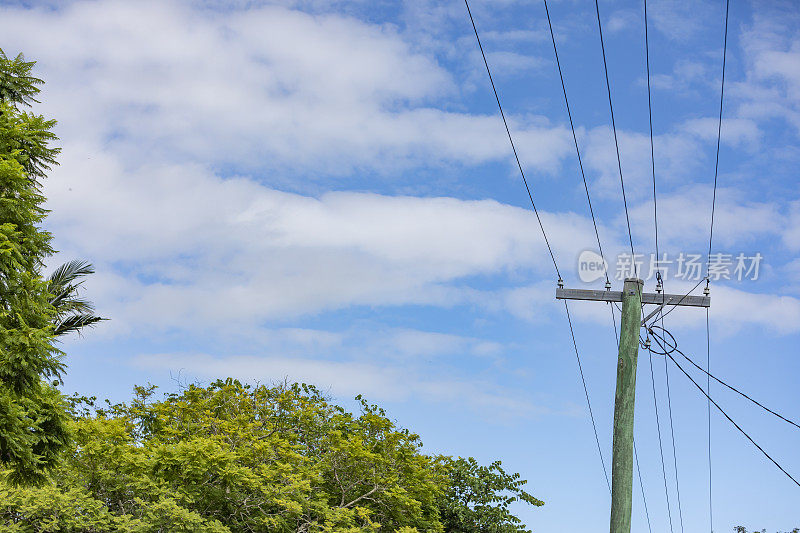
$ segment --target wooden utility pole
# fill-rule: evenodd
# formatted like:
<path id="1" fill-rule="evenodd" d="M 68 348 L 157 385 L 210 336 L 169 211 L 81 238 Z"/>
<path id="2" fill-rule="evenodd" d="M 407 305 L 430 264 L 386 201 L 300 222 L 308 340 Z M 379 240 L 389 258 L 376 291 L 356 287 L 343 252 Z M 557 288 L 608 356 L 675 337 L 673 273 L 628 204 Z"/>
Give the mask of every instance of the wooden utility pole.
<path id="1" fill-rule="evenodd" d="M 560 286 L 556 291 L 556 299 L 588 300 L 610 302 L 622 302 L 621 325 L 617 364 L 617 376 L 613 430 L 612 485 L 612 497 L 610 527 L 610 533 L 631 533 L 631 518 L 633 471 L 633 436 L 636 375 L 639 341 L 639 329 L 650 318 L 667 305 L 710 307 L 710 296 L 692 296 L 670 295 L 658 293 L 642 293 L 643 281 L 637 278 L 629 278 L 624 281 L 623 291 L 567 289 Z M 642 321 L 642 304 L 658 304 L 658 307 Z"/>
<path id="2" fill-rule="evenodd" d="M 613 433 L 612 480 L 611 533 L 630 532 L 631 528 L 633 458 L 633 436 L 636 374 L 639 342 L 639 331 L 641 320 L 641 299 L 643 283 L 640 279 L 630 278 L 625 280 L 622 295 L 622 313 L 618 354 Z"/>

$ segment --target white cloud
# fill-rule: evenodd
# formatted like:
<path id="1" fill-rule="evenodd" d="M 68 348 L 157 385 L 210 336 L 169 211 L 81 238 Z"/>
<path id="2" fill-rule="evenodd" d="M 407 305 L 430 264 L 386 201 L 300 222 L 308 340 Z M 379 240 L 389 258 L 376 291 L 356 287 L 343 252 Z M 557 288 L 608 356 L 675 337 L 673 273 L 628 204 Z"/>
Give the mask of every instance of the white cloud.
<path id="1" fill-rule="evenodd" d="M 539 323 L 549 322 L 553 314 L 563 313 L 559 304 L 554 299 L 555 284 L 551 282 L 541 282 L 533 285 L 512 288 L 499 293 L 494 301 L 489 305 L 489 309 L 507 311 L 517 317 L 530 322 Z"/>
<path id="2" fill-rule="evenodd" d="M 466 277 L 519 269 L 549 269 L 539 230 L 529 212 L 490 201 L 400 197 L 341 192 L 314 197 L 282 192 L 274 184 L 299 185 L 286 173 L 301 174 L 313 181 L 361 167 L 383 170 L 453 161 L 464 164 L 508 158 L 510 154 L 499 117 L 442 111 L 432 104 L 456 89 L 449 73 L 431 56 L 416 51 L 393 26 L 372 24 L 337 15 L 314 15 L 274 5 L 224 13 L 194 9 L 181 2 L 75 2 L 56 10 L 3 8 L 0 29 L 9 44 L 40 62 L 38 73 L 48 81 L 42 111 L 60 119 L 59 132 L 66 141 L 60 165 L 46 182 L 52 226 L 63 254 L 90 258 L 99 268 L 91 282 L 99 308 L 114 319 L 104 330 L 116 334 L 135 331 L 139 327 L 200 329 L 209 324 L 249 324 L 359 305 L 454 304 L 469 298 L 469 290 L 454 283 Z M 570 149 L 569 130 L 536 116 L 510 117 L 525 165 L 554 172 Z M 550 235 L 571 254 L 587 224 L 580 216 L 543 214 Z M 248 170 L 259 179 L 226 177 L 209 169 L 232 166 Z M 47 43 L 31 36 L 47 33 Z"/>
<path id="3" fill-rule="evenodd" d="M 179 2 L 75 2 L 59 10 L 3 8 L 0 26 L 8 53 L 20 50 L 39 62 L 37 73 L 47 80 L 44 111 L 59 118 L 62 138 L 103 144 L 126 156 L 127 165 L 162 158 L 245 168 L 285 169 L 343 174 L 357 168 L 396 169 L 403 166 L 445 162 L 473 163 L 508 159 L 509 151 L 498 116 L 447 112 L 432 104 L 457 95 L 456 83 L 434 57 L 415 51 L 394 26 L 371 24 L 339 15 L 313 15 L 275 5 L 223 13 L 191 8 Z M 569 135 L 563 128 L 550 126 L 537 117 L 517 117 L 514 124 L 521 141 L 533 140 L 523 152 L 527 164 L 554 172 L 560 158 L 569 153 Z M 507 68 L 530 68 L 537 60 L 503 53 L 496 57 Z"/>
<path id="4" fill-rule="evenodd" d="M 46 183 L 51 225 L 58 227 L 58 246 L 72 255 L 91 258 L 100 270 L 91 283 L 99 295 L 97 305 L 108 310 L 123 330 L 141 323 L 161 327 L 199 327 L 222 320 L 255 322 L 359 305 L 435 304 L 448 306 L 470 298 L 457 283 L 465 277 L 526 270 L 548 273 L 552 270 L 537 221 L 530 210 L 504 205 L 492 200 L 468 201 L 451 198 L 392 197 L 366 193 L 334 192 L 316 198 L 278 191 L 247 179 L 222 179 L 194 165 L 148 166 L 127 170 L 115 158 L 77 145 L 67 145 L 60 165 Z M 591 226 L 584 216 L 540 213 L 558 257 L 567 262 L 591 242 Z"/>
<path id="5" fill-rule="evenodd" d="M 742 116 L 763 120 L 773 118 L 785 120 L 800 131 L 800 107 L 797 102 L 800 97 L 800 33 L 797 29 L 797 25 L 800 20 L 794 5 L 790 3 L 768 2 L 755 11 L 752 24 L 744 27 L 741 39 L 746 68 L 746 80 L 733 86 L 736 95 L 741 101 L 738 112 Z"/>
<path id="6" fill-rule="evenodd" d="M 731 145 L 744 147 L 752 150 L 756 148 L 762 134 L 755 121 L 741 118 L 724 118 L 722 123 L 721 136 L 721 142 Z M 719 124 L 718 118 L 707 117 L 687 120 L 682 126 L 684 130 L 708 142 L 716 142 Z"/>
<path id="7" fill-rule="evenodd" d="M 710 75 L 708 64 L 703 62 L 694 60 L 681 59 L 676 61 L 670 74 L 659 74 L 653 73 L 650 80 L 652 89 L 657 90 L 663 90 L 684 95 L 689 94 L 692 89 L 698 85 L 705 86 L 713 83 L 714 88 L 718 87 L 718 82 Z M 646 79 L 642 78 L 639 85 L 646 85 Z"/>
<path id="8" fill-rule="evenodd" d="M 629 201 L 638 201 L 652 194 L 652 177 L 649 134 L 617 130 L 626 195 Z M 587 132 L 584 151 L 584 158 L 587 168 L 599 173 L 595 186 L 597 193 L 607 198 L 621 198 L 619 171 L 613 134 L 611 127 L 597 127 Z M 699 147 L 696 140 L 682 133 L 666 133 L 653 137 L 658 178 L 666 183 L 671 184 L 689 175 L 697 168 Z"/>
<path id="9" fill-rule="evenodd" d="M 359 393 L 369 397 L 394 400 L 405 397 L 409 394 L 405 379 L 395 370 L 390 370 L 359 362 L 345 362 L 315 359 L 245 356 L 214 357 L 207 354 L 143 354 L 134 359 L 134 365 L 152 369 L 184 370 L 193 374 L 208 377 L 228 376 L 248 380 L 258 380 L 265 382 L 278 381 L 288 377 L 291 381 L 300 381 L 315 384 L 329 384 L 335 393 L 349 395 Z"/>
<path id="10" fill-rule="evenodd" d="M 555 280 L 537 222 L 530 211 L 495 202 L 331 191 L 318 197 L 281 191 L 287 169 L 315 180 L 361 168 L 382 171 L 412 165 L 469 164 L 508 159 L 509 151 L 499 116 L 440 110 L 460 93 L 452 74 L 395 28 L 331 14 L 313 15 L 273 5 L 243 12 L 211 13 L 178 2 L 76 2 L 59 10 L 1 8 L 0 27 L 7 53 L 21 50 L 41 63 L 38 73 L 48 81 L 42 111 L 59 118 L 65 153 L 46 185 L 58 246 L 72 256 L 92 258 L 100 271 L 89 282 L 101 313 L 114 318 L 101 330 L 117 335 L 156 329 L 258 331 L 263 343 L 301 358 L 233 359 L 243 373 L 252 363 L 266 376 L 283 367 L 314 380 L 325 374 L 347 374 L 346 363 L 331 361 L 316 371 L 311 357 L 350 342 L 341 333 L 263 329 L 265 322 L 357 306 L 477 304 L 538 322 L 557 310 L 551 296 Z M 760 104 L 778 90 L 777 109 L 790 109 L 798 81 L 792 70 L 796 44 L 764 39 L 760 25 L 748 39 Z M 537 115 L 509 117 L 525 165 L 555 173 L 563 159 L 573 155 L 569 130 Z M 657 170 L 668 185 L 690 176 L 698 162 L 698 142 L 713 140 L 714 120 L 701 117 L 656 138 Z M 703 243 L 707 237 L 707 221 L 695 214 L 708 212 L 711 191 L 698 186 L 660 197 L 663 243 Z M 721 189 L 717 214 L 720 246 L 777 234 L 774 205 L 743 200 Z M 501 349 L 490 341 L 435 333 L 392 330 L 386 342 L 365 347 L 410 356 L 465 353 L 496 356 Z M 637 227 L 651 228 L 649 135 L 620 131 L 623 169 Z M 580 250 L 593 247 L 593 229 L 585 216 L 542 211 L 542 217 L 566 278 Z M 586 169 L 600 174 L 597 193 L 619 199 L 619 181 L 610 129 L 596 128 L 584 133 Z M 725 142 L 745 145 L 759 142 L 759 130 L 746 115 L 724 122 Z M 470 277 L 533 272 L 553 280 L 535 284 L 516 278 L 495 291 L 476 289 Z M 729 292 L 727 309 L 739 309 L 752 298 L 769 299 L 767 308 L 795 313 L 796 300 Z M 492 63 L 534 67 L 538 59 L 502 52 L 491 55 Z M 541 39 L 540 31 L 488 34 L 489 39 L 516 41 Z M 361 379 L 383 386 L 386 375 L 358 362 Z M 683 23 L 662 5 L 653 15 L 665 29 Z M 603 305 L 584 311 L 576 305 L 576 318 L 608 321 Z M 226 177 L 210 169 L 233 164 L 255 177 Z M 619 249 L 620 235 L 600 226 L 607 252 Z M 800 247 L 792 222 L 782 237 L 789 248 Z M 702 78 L 698 65 L 678 66 L 692 82 Z M 209 372 L 228 364 L 204 355 Z M 736 320 L 764 323 L 761 317 L 741 312 Z M 429 393 L 446 390 L 448 386 L 429 384 Z M 768 85 L 778 79 L 783 90 Z"/>
<path id="11" fill-rule="evenodd" d="M 424 304 L 448 307 L 464 303 L 504 312 L 540 323 L 561 312 L 552 301 L 554 277 L 538 224 L 530 211 L 489 200 L 469 201 L 447 198 L 393 197 L 366 193 L 334 192 L 317 198 L 279 191 L 247 179 L 222 179 L 198 167 L 178 165 L 126 170 L 113 157 L 85 151 L 86 147 L 70 146 L 45 188 L 62 249 L 71 256 L 91 258 L 99 267 L 89 286 L 102 313 L 114 319 L 102 328 L 106 336 L 164 329 L 202 331 L 210 325 L 239 331 L 269 321 L 364 305 L 377 306 Z M 783 233 L 788 246 L 795 246 L 792 227 L 774 204 L 748 201 L 727 188 L 718 189 L 716 244 L 720 247 L 750 246 L 765 236 Z M 661 249 L 704 250 L 708 233 L 708 218 L 695 215 L 709 210 L 711 190 L 698 186 L 659 196 L 660 226 Z M 594 245 L 591 221 L 576 214 L 540 213 L 568 284 L 579 252 Z M 409 336 L 393 331 L 383 348 L 399 354 L 492 351 L 493 347 L 436 333 Z M 637 242 L 650 242 L 652 206 L 645 202 L 631 209 Z M 471 282 L 471 277 L 501 273 L 513 274 L 502 289 L 486 290 Z M 549 281 L 515 287 L 515 272 L 542 274 Z M 620 249 L 621 238 L 600 226 L 607 255 Z M 316 341 L 336 345 L 343 340 L 329 338 Z M 604 309 L 596 312 L 600 320 L 608 320 Z M 576 317 L 592 319 L 579 310 Z M 308 347 L 305 353 L 322 352 Z"/>
<path id="12" fill-rule="evenodd" d="M 790 204 L 789 209 L 788 219 L 783 226 L 783 234 L 782 236 L 784 244 L 792 251 L 796 251 L 800 250 L 800 201 L 795 201 Z"/>
<path id="13" fill-rule="evenodd" d="M 702 252 L 707 249 L 710 227 L 710 215 L 713 191 L 710 185 L 695 185 L 679 189 L 674 192 L 658 194 L 659 240 L 662 250 L 693 252 Z M 749 250 L 764 237 L 777 235 L 784 230 L 785 218 L 776 203 L 752 201 L 734 188 L 720 187 L 717 191 L 714 230 L 714 241 L 718 247 L 742 246 L 739 251 Z M 630 211 L 636 239 L 650 244 L 653 239 L 653 210 L 652 201 L 637 205 Z"/>
<path id="14" fill-rule="evenodd" d="M 539 68 L 546 64 L 541 58 L 508 51 L 500 51 L 487 54 L 487 60 L 496 76 L 499 74 L 504 74 L 508 76 L 515 75 Z"/>
<path id="15" fill-rule="evenodd" d="M 430 402 L 457 403 L 476 412 L 511 418 L 550 413 L 552 409 L 537 405 L 526 395 L 485 379 L 473 377 L 466 368 L 498 368 L 508 347 L 488 339 L 406 328 L 387 327 L 369 320 L 337 332 L 302 328 L 253 328 L 235 324 L 214 335 L 214 342 L 199 352 L 183 351 L 140 353 L 128 360 L 127 364 L 157 372 L 168 370 L 189 380 L 233 377 L 249 382 L 267 383 L 285 380 L 312 383 L 340 398 L 362 394 L 373 401 L 404 401 L 415 399 Z"/>
<path id="16" fill-rule="evenodd" d="M 626 9 L 621 9 L 611 13 L 605 25 L 608 33 L 614 33 L 623 31 L 632 28 L 638 29 L 643 26 L 642 12 Z"/>
<path id="17" fill-rule="evenodd" d="M 229 376 L 249 382 L 258 381 L 265 383 L 287 380 L 318 384 L 339 398 L 361 394 L 373 401 L 390 401 L 420 399 L 429 402 L 457 403 L 494 417 L 514 419 L 552 413 L 552 409 L 534 404 L 527 398 L 481 380 L 461 380 L 456 378 L 422 375 L 417 367 L 384 365 L 354 361 L 333 361 L 320 359 L 246 356 L 215 357 L 204 353 L 139 354 L 132 362 L 136 366 L 152 370 L 184 371 L 191 376 L 211 378 Z"/>
<path id="18" fill-rule="evenodd" d="M 655 135 L 653 141 L 657 180 L 664 186 L 670 187 L 689 181 L 704 164 L 716 143 L 718 118 L 704 117 L 691 119 L 676 125 L 672 131 Z M 623 130 L 617 130 L 626 194 L 629 200 L 640 201 L 652 195 L 652 166 L 649 134 Z M 597 127 L 588 131 L 585 136 L 584 160 L 587 169 L 599 173 L 595 186 L 597 193 L 608 198 L 621 198 L 619 172 L 613 133 L 610 127 Z M 747 118 L 724 118 L 722 126 L 721 143 L 753 152 L 758 148 L 762 135 L 755 121 Z"/>
<path id="19" fill-rule="evenodd" d="M 721 11 L 717 5 L 709 2 L 685 2 L 678 0 L 657 0 L 648 3 L 648 16 L 654 27 L 660 31 L 668 38 L 678 42 L 685 42 L 696 37 L 702 32 L 707 30 L 708 21 L 718 21 L 721 27 L 724 19 L 724 7 Z M 720 40 L 723 29 L 720 27 Z"/>
<path id="20" fill-rule="evenodd" d="M 367 350 L 385 356 L 393 356 L 405 360 L 411 357 L 423 357 L 428 358 L 448 355 L 489 357 L 500 355 L 504 347 L 498 343 L 481 339 L 457 335 L 407 329 L 396 329 L 388 332 L 381 332 L 375 335 L 375 340 L 369 343 Z"/>
<path id="21" fill-rule="evenodd" d="M 712 297 L 712 309 L 711 316 L 722 332 L 729 334 L 737 333 L 743 326 L 756 326 L 771 332 L 782 334 L 796 333 L 800 331 L 800 299 L 792 296 L 752 293 L 728 287 L 719 287 L 714 290 Z"/>
<path id="22" fill-rule="evenodd" d="M 492 31 L 485 31 L 481 33 L 482 40 L 487 42 L 494 41 L 505 43 L 532 42 L 547 42 L 550 34 L 545 31 L 533 30 L 508 30 L 504 31 L 494 30 Z"/>

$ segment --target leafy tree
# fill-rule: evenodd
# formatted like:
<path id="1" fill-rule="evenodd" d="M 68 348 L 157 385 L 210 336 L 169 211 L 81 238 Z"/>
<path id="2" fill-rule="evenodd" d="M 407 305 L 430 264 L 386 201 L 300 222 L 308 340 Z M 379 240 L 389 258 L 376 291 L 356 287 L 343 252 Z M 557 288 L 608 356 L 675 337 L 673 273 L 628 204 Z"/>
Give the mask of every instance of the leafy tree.
<path id="1" fill-rule="evenodd" d="M 487 466 L 482 466 L 473 458 L 448 459 L 448 468 L 450 480 L 446 496 L 441 500 L 440 509 L 443 524 L 447 533 L 517 533 L 527 531 L 524 524 L 510 512 L 509 505 L 517 501 L 540 507 L 544 503 L 522 489 L 527 481 L 521 479 L 519 474 L 508 474 L 502 468 L 499 460 Z"/>
<path id="2" fill-rule="evenodd" d="M 55 309 L 54 328 L 54 335 L 58 337 L 74 332 L 80 332 L 85 328 L 107 319 L 94 315 L 94 308 L 91 302 L 79 296 L 78 292 L 83 281 L 77 281 L 95 271 L 92 264 L 83 260 L 74 260 L 63 264 L 47 277 L 48 291 L 51 295 L 50 303 Z"/>
<path id="3" fill-rule="evenodd" d="M 419 436 L 396 426 L 380 408 L 360 399 L 360 413 L 354 415 L 331 403 L 312 386 L 292 384 L 250 387 L 231 379 L 204 387 L 192 386 L 154 402 L 154 387 L 138 387 L 131 403 L 95 405 L 94 399 L 74 398 L 72 402 L 74 445 L 63 464 L 53 471 L 51 482 L 38 487 L 16 487 L 0 483 L 0 527 L 16 527 L 21 531 L 68 531 L 76 533 L 103 531 L 150 531 L 351 533 L 475 531 L 488 532 L 524 531 L 524 526 L 506 510 L 513 497 L 539 506 L 540 502 L 522 490 L 519 475 L 506 475 L 497 463 L 483 468 L 474 461 L 422 454 Z M 510 488 L 512 496 L 499 496 Z"/>
<path id="4" fill-rule="evenodd" d="M 62 370 L 61 353 L 53 345 L 55 311 L 51 303 L 47 283 L 40 274 L 45 258 L 52 254 L 51 235 L 40 227 L 46 213 L 38 181 L 55 161 L 59 149 L 47 146 L 56 138 L 52 131 L 55 122 L 21 109 L 34 102 L 41 81 L 31 76 L 32 63 L 25 61 L 22 55 L 9 59 L 0 49 L 0 464 L 11 468 L 10 479 L 18 482 L 40 480 L 45 471 L 54 465 L 58 452 L 68 441 L 62 396 L 47 380 L 57 378 Z"/>
<path id="5" fill-rule="evenodd" d="M 38 94 L 39 90 L 37 86 L 44 82 L 40 79 L 36 78 L 31 75 L 32 68 L 36 62 L 26 62 L 21 54 L 13 59 L 8 58 L 0 48 L 0 101 L 16 103 L 28 106 L 35 102 L 39 102 L 34 97 Z"/>

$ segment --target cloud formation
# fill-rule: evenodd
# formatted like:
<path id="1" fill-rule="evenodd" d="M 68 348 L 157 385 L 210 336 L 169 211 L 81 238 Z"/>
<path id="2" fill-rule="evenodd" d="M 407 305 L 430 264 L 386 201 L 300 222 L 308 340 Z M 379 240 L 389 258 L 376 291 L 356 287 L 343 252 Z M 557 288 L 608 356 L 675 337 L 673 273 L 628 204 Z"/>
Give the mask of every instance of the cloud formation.
<path id="1" fill-rule="evenodd" d="M 438 103 L 459 93 L 453 76 L 432 57 L 414 51 L 393 26 L 367 23 L 350 17 L 331 14 L 310 14 L 273 4 L 242 11 L 212 12 L 175 2 L 111 2 L 74 2 L 60 9 L 4 9 L 0 26 L 7 41 L 39 62 L 41 74 L 47 79 L 46 110 L 59 117 L 61 137 L 100 143 L 125 156 L 127 165 L 155 159 L 198 162 L 249 171 L 267 169 L 311 175 L 316 173 L 345 175 L 355 169 L 384 170 L 433 163 L 472 164 L 508 158 L 509 154 L 499 117 L 444 110 Z M 550 125 L 541 117 L 514 119 L 527 164 L 552 172 L 569 149 L 569 135 L 563 127 Z M 526 65 L 505 52 L 496 58 L 519 69 Z M 48 34 L 46 42 L 31 36 Z"/>

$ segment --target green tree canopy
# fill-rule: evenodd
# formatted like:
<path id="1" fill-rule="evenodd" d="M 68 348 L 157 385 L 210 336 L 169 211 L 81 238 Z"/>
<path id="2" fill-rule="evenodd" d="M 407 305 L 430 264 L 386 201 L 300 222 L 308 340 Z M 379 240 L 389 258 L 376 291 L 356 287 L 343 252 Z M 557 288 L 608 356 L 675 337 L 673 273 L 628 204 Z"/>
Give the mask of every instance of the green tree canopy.
<path id="1" fill-rule="evenodd" d="M 524 492 L 518 474 L 507 475 L 497 463 L 484 468 L 472 459 L 460 459 L 422 454 L 419 436 L 395 425 L 380 408 L 360 399 L 360 413 L 353 414 L 331 403 L 312 386 L 293 384 L 251 387 L 229 379 L 206 387 L 192 386 L 154 401 L 154 387 L 137 387 L 134 399 L 128 404 L 95 406 L 93 399 L 74 399 L 72 428 L 76 439 L 63 464 L 53 471 L 51 482 L 37 487 L 0 486 L 0 524 L 21 531 L 93 531 L 324 532 L 521 532 L 527 529 L 507 509 L 515 499 L 541 506 L 541 502 Z"/>
<path id="2" fill-rule="evenodd" d="M 0 464 L 11 467 L 11 480 L 28 481 L 41 479 L 44 472 L 55 464 L 58 452 L 68 439 L 61 395 L 47 380 L 57 379 L 62 369 L 61 354 L 53 345 L 55 312 L 50 300 L 47 283 L 40 274 L 45 259 L 54 252 L 50 245 L 51 235 L 40 227 L 46 215 L 39 180 L 55 161 L 59 149 L 48 147 L 55 137 L 51 130 L 56 122 L 23 110 L 33 102 L 41 81 L 31 76 L 32 63 L 22 57 L 8 58 L 0 49 Z"/>
<path id="3" fill-rule="evenodd" d="M 527 482 L 521 479 L 519 474 L 508 474 L 503 469 L 499 460 L 487 466 L 482 466 L 474 458 L 458 458 L 454 459 L 446 458 L 449 480 L 445 497 L 440 500 L 440 514 L 445 530 L 450 533 L 515 533 L 526 531 L 525 526 L 510 510 L 510 505 L 517 501 L 536 506 L 545 504 L 522 489 Z"/>

